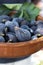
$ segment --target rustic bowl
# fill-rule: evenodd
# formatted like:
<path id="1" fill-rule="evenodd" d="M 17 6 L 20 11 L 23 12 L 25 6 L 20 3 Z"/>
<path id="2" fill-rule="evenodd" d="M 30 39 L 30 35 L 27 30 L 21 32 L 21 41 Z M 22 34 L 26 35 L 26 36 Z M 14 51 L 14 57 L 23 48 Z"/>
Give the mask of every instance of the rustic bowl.
<path id="1" fill-rule="evenodd" d="M 0 43 L 0 58 L 18 58 L 31 55 L 32 54 L 36 52 L 42 48 L 43 46 L 43 37 L 38 38 L 37 40 L 33 40 L 25 42 L 13 43 Z"/>
<path id="2" fill-rule="evenodd" d="M 38 38 L 37 40 L 33 40 L 24 42 L 14 43 L 0 43 L 0 58 L 18 58 L 31 55 L 32 54 L 38 51 L 42 48 L 43 48 L 43 37 Z M 39 16 L 38 15 L 37 20 L 41 20 L 39 19 L 43 20 L 43 18 Z M 17 11 L 14 11 L 9 14 L 11 16 Z"/>

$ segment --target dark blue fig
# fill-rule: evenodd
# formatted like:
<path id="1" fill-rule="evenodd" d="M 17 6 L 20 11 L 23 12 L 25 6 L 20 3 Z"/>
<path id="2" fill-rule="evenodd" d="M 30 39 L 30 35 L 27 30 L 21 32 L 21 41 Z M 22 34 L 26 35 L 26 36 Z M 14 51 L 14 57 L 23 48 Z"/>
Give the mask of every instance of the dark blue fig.
<path id="1" fill-rule="evenodd" d="M 34 25 L 30 27 L 32 28 L 31 29 L 34 31 L 38 28 L 36 27 L 38 26 Z"/>
<path id="2" fill-rule="evenodd" d="M 14 33 L 10 33 L 10 31 L 7 35 L 9 39 L 8 42 L 17 42 L 17 39 L 15 34 Z"/>
<path id="3" fill-rule="evenodd" d="M 29 25 L 29 22 L 25 20 L 22 18 L 15 18 L 14 17 L 13 22 L 16 21 L 18 22 L 19 26 L 24 25 Z"/>
<path id="4" fill-rule="evenodd" d="M 5 42 L 5 40 L 3 36 L 0 36 L 0 42 Z"/>
<path id="5" fill-rule="evenodd" d="M 22 22 L 21 20 L 20 26 L 23 25 L 28 25 L 29 27 L 29 24 L 30 26 L 29 21 L 23 20 Z"/>
<path id="6" fill-rule="evenodd" d="M 21 18 L 13 18 L 12 22 L 17 21 L 19 24 L 25 19 Z"/>
<path id="7" fill-rule="evenodd" d="M 37 28 L 35 32 L 33 33 L 35 34 L 39 34 L 43 35 L 43 28 Z"/>
<path id="8" fill-rule="evenodd" d="M 22 25 L 21 28 L 29 30 L 29 26 L 26 25 Z"/>
<path id="9" fill-rule="evenodd" d="M 38 21 L 37 24 L 37 28 L 43 28 L 43 21 Z"/>
<path id="10" fill-rule="evenodd" d="M 38 38 L 37 35 L 33 35 L 31 38 L 31 40 L 34 40 Z"/>
<path id="11" fill-rule="evenodd" d="M 1 23 L 0 24 L 0 32 L 3 32 L 5 29 L 5 24 Z"/>
<path id="12" fill-rule="evenodd" d="M 34 32 L 30 27 L 29 30 L 32 36 L 34 33 Z"/>
<path id="13" fill-rule="evenodd" d="M 9 31 L 14 32 L 14 27 L 17 26 L 19 27 L 18 23 L 16 22 L 7 21 L 5 24 L 5 26 L 9 28 Z"/>
<path id="14" fill-rule="evenodd" d="M 0 17 L 0 21 L 1 23 L 5 23 L 7 21 L 12 19 L 8 16 L 6 15 L 1 15 Z"/>
<path id="15" fill-rule="evenodd" d="M 19 18 L 13 18 L 12 22 L 13 22 L 17 21 L 18 23 Z"/>
<path id="16" fill-rule="evenodd" d="M 28 28 L 30 27 L 26 25 L 22 25 L 21 28 L 26 29 L 29 31 L 30 31 L 31 35 L 32 34 L 35 32 L 30 28 Z"/>
<path id="17" fill-rule="evenodd" d="M 18 40 L 21 41 L 29 41 L 31 39 L 31 35 L 29 31 L 28 30 L 17 27 L 15 27 L 15 34 Z"/>
<path id="18" fill-rule="evenodd" d="M 36 25 L 36 21 L 35 20 L 31 20 L 30 23 L 31 26 Z"/>

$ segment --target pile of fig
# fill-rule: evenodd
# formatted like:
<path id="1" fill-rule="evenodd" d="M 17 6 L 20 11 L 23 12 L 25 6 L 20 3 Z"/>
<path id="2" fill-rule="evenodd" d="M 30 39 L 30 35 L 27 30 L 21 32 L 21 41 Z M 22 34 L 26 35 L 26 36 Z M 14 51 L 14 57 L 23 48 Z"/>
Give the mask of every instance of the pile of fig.
<path id="1" fill-rule="evenodd" d="M 18 42 L 22 42 L 36 39 L 42 36 L 43 36 L 43 22 L 41 21 L 36 21 L 34 20 L 28 21 L 22 18 L 12 18 L 6 15 L 1 15 L 0 18 L 0 42 L 13 42 L 11 43 Z"/>

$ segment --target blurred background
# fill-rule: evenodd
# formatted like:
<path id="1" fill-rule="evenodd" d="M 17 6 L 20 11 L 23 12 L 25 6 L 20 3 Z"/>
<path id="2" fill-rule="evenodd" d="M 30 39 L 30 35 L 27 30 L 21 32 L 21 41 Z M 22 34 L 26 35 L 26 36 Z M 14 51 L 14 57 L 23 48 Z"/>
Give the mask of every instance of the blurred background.
<path id="1" fill-rule="evenodd" d="M 0 4 L 5 3 L 21 3 L 28 2 L 32 2 L 36 3 L 41 0 L 0 0 Z"/>

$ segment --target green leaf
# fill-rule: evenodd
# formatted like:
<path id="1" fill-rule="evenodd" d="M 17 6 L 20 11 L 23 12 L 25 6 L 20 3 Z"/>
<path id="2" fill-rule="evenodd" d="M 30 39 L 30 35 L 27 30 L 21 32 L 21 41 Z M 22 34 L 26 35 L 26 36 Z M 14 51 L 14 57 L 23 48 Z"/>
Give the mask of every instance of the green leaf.
<path id="1" fill-rule="evenodd" d="M 30 3 L 25 2 L 27 3 L 22 4 L 22 5 L 20 9 L 21 10 L 26 10 L 26 7 L 27 9 L 30 4 Z"/>
<path id="2" fill-rule="evenodd" d="M 40 9 L 36 7 L 35 6 L 33 3 L 24 3 L 19 10 L 18 12 L 21 16 L 21 12 L 20 14 L 19 11 L 23 12 L 22 11 L 25 13 L 22 13 L 22 16 L 27 20 L 31 20 L 36 18 L 36 15 L 37 17 L 40 11 Z M 18 16 L 19 16 L 19 15 L 18 14 Z"/>
<path id="3" fill-rule="evenodd" d="M 28 20 L 26 21 L 30 20 L 30 17 L 26 11 L 24 9 L 24 14 L 23 15 L 24 19 Z"/>
<path id="4" fill-rule="evenodd" d="M 12 9 L 13 9 L 13 8 L 17 10 L 21 8 L 20 7 L 23 5 L 21 4 L 4 4 L 7 8 Z"/>
<path id="5" fill-rule="evenodd" d="M 30 11 L 30 14 L 28 10 L 27 10 L 29 14 L 31 19 L 35 19 L 36 17 L 36 15 L 37 17 L 39 13 L 39 9 L 35 7 L 34 9 Z"/>
<path id="6" fill-rule="evenodd" d="M 0 15 L 5 15 L 6 14 L 7 15 L 11 10 L 4 5 L 0 5 Z"/>
<path id="7" fill-rule="evenodd" d="M 30 14 L 32 14 L 33 9 L 34 11 L 35 5 L 30 3 L 31 4 L 27 7 L 29 8 L 26 8 L 26 11 Z"/>
<path id="8" fill-rule="evenodd" d="M 23 9 L 19 17 L 20 18 L 24 17 L 23 16 Z"/>

